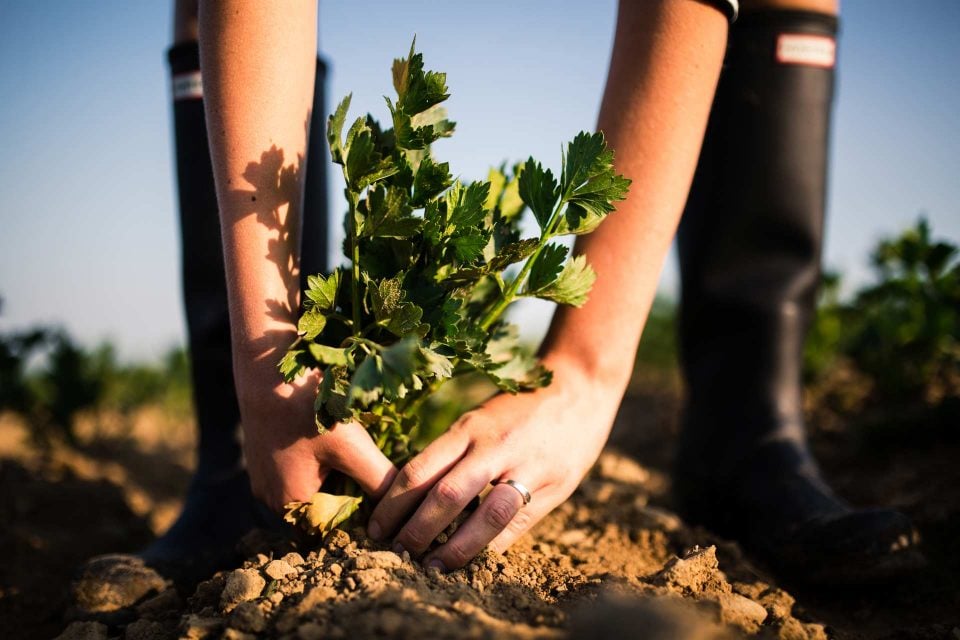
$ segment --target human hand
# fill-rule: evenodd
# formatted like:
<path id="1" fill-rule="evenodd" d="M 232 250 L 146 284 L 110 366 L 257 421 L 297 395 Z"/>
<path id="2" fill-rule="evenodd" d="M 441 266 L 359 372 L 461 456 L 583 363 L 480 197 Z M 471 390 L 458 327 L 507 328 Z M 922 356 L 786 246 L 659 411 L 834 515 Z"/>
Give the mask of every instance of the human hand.
<path id="1" fill-rule="evenodd" d="M 244 437 L 244 451 L 253 494 L 268 507 L 278 512 L 290 501 L 309 501 L 331 470 L 337 470 L 354 479 L 366 493 L 376 499 L 386 491 L 398 471 L 377 447 L 365 429 L 357 423 L 337 424 L 326 433 L 318 434 L 313 411 L 318 374 L 314 373 L 289 384 L 280 382 L 267 385 L 254 384 L 246 386 L 240 395 Z"/>
<path id="2" fill-rule="evenodd" d="M 416 555 L 426 552 L 431 543 L 492 481 L 512 479 L 525 485 L 533 499 L 525 506 L 520 491 L 507 484 L 494 485 L 479 506 L 446 542 L 429 553 L 423 563 L 445 570 L 462 567 L 486 547 L 499 553 L 570 496 L 599 455 L 608 436 L 621 398 L 621 391 L 599 384 L 573 365 L 545 361 L 555 374 L 552 385 L 529 393 L 496 396 L 481 407 L 464 415 L 446 432 L 402 468 L 371 516 L 368 532 L 373 539 L 384 539 L 396 533 L 394 545 Z"/>

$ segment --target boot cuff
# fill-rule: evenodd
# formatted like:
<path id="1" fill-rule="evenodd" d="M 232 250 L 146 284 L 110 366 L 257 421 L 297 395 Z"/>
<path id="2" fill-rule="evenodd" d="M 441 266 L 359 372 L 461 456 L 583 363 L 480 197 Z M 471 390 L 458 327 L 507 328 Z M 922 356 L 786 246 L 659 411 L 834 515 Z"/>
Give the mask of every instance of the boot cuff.
<path id="1" fill-rule="evenodd" d="M 839 29 L 839 18 L 835 15 L 817 12 L 798 10 L 761 10 L 741 12 L 738 19 L 732 27 L 734 31 L 751 31 L 758 30 L 791 31 L 830 36 L 835 36 Z"/>
<path id="2" fill-rule="evenodd" d="M 173 75 L 200 70 L 199 54 L 199 47 L 198 42 L 194 41 L 178 43 L 167 50 L 167 57 Z"/>

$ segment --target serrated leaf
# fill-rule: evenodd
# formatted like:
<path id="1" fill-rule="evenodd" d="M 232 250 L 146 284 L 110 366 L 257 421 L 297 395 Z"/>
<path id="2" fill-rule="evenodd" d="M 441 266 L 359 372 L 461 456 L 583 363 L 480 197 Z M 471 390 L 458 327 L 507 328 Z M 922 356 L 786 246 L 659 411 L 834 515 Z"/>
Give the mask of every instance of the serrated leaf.
<path id="1" fill-rule="evenodd" d="M 582 131 L 568 144 L 561 176 L 561 186 L 564 193 L 568 194 L 597 172 L 595 164 L 606 149 L 603 133 L 598 132 L 592 134 Z"/>
<path id="2" fill-rule="evenodd" d="M 530 238 L 507 244 L 489 261 L 489 270 L 497 272 L 502 271 L 510 265 L 526 259 L 534 252 L 539 243 L 538 239 Z"/>
<path id="3" fill-rule="evenodd" d="M 339 366 L 328 366 L 324 371 L 323 377 L 315 406 L 317 413 L 318 428 L 330 428 L 338 422 L 346 420 L 352 416 L 348 401 L 349 381 L 346 368 Z"/>
<path id="4" fill-rule="evenodd" d="M 365 219 L 361 234 L 364 237 L 383 237 L 406 238 L 416 233 L 422 224 L 422 220 L 411 215 L 412 208 L 409 204 L 407 195 L 403 189 L 379 185 L 368 190 L 366 198 L 360 203 Z"/>
<path id="5" fill-rule="evenodd" d="M 547 299 L 562 304 L 566 304 L 578 307 L 582 306 L 586 301 L 590 290 L 596 278 L 596 274 L 586 261 L 586 257 L 582 255 L 573 258 L 567 262 L 559 276 L 556 280 L 543 287 L 532 291 L 531 294 L 539 298 Z"/>
<path id="6" fill-rule="evenodd" d="M 343 495 L 336 495 L 320 492 L 316 492 L 308 502 L 290 502 L 283 506 L 286 511 L 284 518 L 285 521 L 298 526 L 311 535 L 325 536 L 338 526 L 348 520 L 358 509 L 362 501 L 362 497 Z"/>
<path id="7" fill-rule="evenodd" d="M 352 98 L 352 94 L 348 94 L 340 103 L 334 113 L 329 116 L 327 126 L 327 138 L 333 162 L 343 165 L 344 161 L 343 147 L 341 142 L 342 132 L 346 117 Z"/>
<path id="8" fill-rule="evenodd" d="M 538 295 L 536 294 L 556 281 L 560 274 L 568 251 L 566 247 L 557 243 L 552 243 L 545 246 L 531 267 L 526 286 L 527 295 Z"/>
<path id="9" fill-rule="evenodd" d="M 448 98 L 446 83 L 446 74 L 430 71 L 424 72 L 422 54 L 415 53 L 415 38 L 407 58 L 394 60 L 392 72 L 393 76 L 394 86 L 398 96 L 398 106 L 411 115 L 417 114 Z"/>
<path id="10" fill-rule="evenodd" d="M 545 230 L 550 218 L 557 203 L 560 193 L 557 183 L 550 169 L 544 170 L 541 165 L 531 157 L 527 161 L 519 177 L 519 195 L 522 200 L 532 211 L 541 229 Z"/>
<path id="11" fill-rule="evenodd" d="M 482 256 L 483 250 L 489 239 L 489 235 L 477 229 L 469 229 L 465 232 L 453 237 L 451 241 L 454 248 L 454 252 L 456 259 L 463 263 L 471 263 L 476 261 Z"/>
<path id="12" fill-rule="evenodd" d="M 414 333 L 420 333 L 423 310 L 418 306 L 409 302 L 405 302 L 400 304 L 390 316 L 385 326 L 386 329 L 398 337 L 402 337 Z"/>
<path id="13" fill-rule="evenodd" d="M 361 191 L 368 186 L 397 172 L 398 168 L 390 158 L 384 158 L 378 149 L 373 132 L 368 125 L 365 118 L 359 118 L 348 133 L 346 167 L 346 174 L 354 191 Z"/>
<path id="14" fill-rule="evenodd" d="M 325 277 L 322 275 L 311 275 L 307 277 L 307 288 L 305 292 L 304 308 L 307 309 L 315 308 L 321 310 L 332 310 L 336 305 L 336 301 L 337 293 L 341 280 L 342 273 L 340 269 L 336 269 L 329 276 Z"/>
<path id="15" fill-rule="evenodd" d="M 424 158 L 414 178 L 413 193 L 410 204 L 415 208 L 423 207 L 431 200 L 450 186 L 452 182 L 448 163 L 435 163 L 429 156 Z"/>
<path id="16" fill-rule="evenodd" d="M 450 190 L 447 195 L 447 206 L 448 210 L 447 219 L 450 224 L 459 229 L 478 226 L 483 221 L 486 215 L 484 204 L 490 191 L 490 183 L 484 182 L 474 182 L 464 188 L 458 181 Z"/>
<path id="17" fill-rule="evenodd" d="M 346 366 L 350 363 L 346 348 L 338 348 L 316 343 L 310 343 L 308 347 L 309 352 L 317 362 L 323 365 Z"/>
<path id="18" fill-rule="evenodd" d="M 370 296 L 372 310 L 377 320 L 382 321 L 388 319 L 390 315 L 394 313 L 401 300 L 401 279 L 398 277 L 386 279 L 374 286 L 368 286 L 368 292 Z"/>
<path id="19" fill-rule="evenodd" d="M 420 354 L 424 362 L 423 369 L 430 376 L 436 378 L 448 378 L 452 376 L 453 372 L 453 364 L 449 358 L 428 347 L 420 346 Z"/>
<path id="20" fill-rule="evenodd" d="M 417 339 L 408 337 L 383 350 L 380 354 L 385 370 L 402 379 L 406 380 L 418 370 L 420 354 L 420 345 Z"/>
<path id="21" fill-rule="evenodd" d="M 441 137 L 447 137 L 451 136 L 455 129 L 456 123 L 447 119 L 447 112 L 445 108 L 439 105 L 435 105 L 424 111 L 415 115 L 410 118 L 411 124 L 415 129 L 430 127 L 432 128 L 431 134 L 434 138 L 431 142 Z"/>
<path id="22" fill-rule="evenodd" d="M 308 340 L 312 340 L 318 336 L 323 330 L 326 325 L 327 320 L 324 314 L 320 311 L 314 309 L 302 314 L 298 322 L 297 329 L 299 334 Z"/>
<path id="23" fill-rule="evenodd" d="M 383 394 L 383 385 L 382 362 L 379 355 L 368 355 L 357 368 L 351 377 L 349 389 L 347 394 L 348 406 L 367 406 L 376 401 Z"/>
<path id="24" fill-rule="evenodd" d="M 589 134 L 581 132 L 568 147 L 562 179 L 562 190 L 569 204 L 557 228 L 557 234 L 584 234 L 593 231 L 614 208 L 613 202 L 625 199 L 631 181 L 616 173 L 613 167 L 613 152 L 607 148 L 602 133 Z"/>
<path id="25" fill-rule="evenodd" d="M 291 382 L 301 375 L 307 369 L 307 363 L 303 362 L 306 351 L 302 349 L 291 349 L 286 352 L 278 364 L 278 368 L 285 382 Z"/>

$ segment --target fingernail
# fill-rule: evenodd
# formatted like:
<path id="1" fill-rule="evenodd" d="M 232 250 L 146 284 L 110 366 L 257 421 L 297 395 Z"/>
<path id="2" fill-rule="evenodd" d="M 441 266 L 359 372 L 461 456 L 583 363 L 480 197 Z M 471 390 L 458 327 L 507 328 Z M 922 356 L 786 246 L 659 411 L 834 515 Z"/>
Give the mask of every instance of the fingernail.
<path id="1" fill-rule="evenodd" d="M 436 558 L 430 559 L 427 564 L 427 569 L 437 569 L 442 573 L 446 573 L 447 569 L 442 561 Z"/>
<path id="2" fill-rule="evenodd" d="M 392 548 L 392 551 L 398 555 L 402 556 L 405 551 L 405 548 L 399 543 L 395 543 Z"/>
<path id="3" fill-rule="evenodd" d="M 376 541 L 380 540 L 382 533 L 381 528 L 376 521 L 372 521 L 368 523 L 367 532 L 367 536 Z"/>

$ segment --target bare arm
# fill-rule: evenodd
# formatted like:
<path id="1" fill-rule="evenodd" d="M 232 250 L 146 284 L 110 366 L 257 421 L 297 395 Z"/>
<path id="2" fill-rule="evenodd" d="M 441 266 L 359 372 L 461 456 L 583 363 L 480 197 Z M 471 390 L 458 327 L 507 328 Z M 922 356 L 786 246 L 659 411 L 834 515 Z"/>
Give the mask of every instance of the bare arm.
<path id="1" fill-rule="evenodd" d="M 627 0 L 621 2 L 612 57 L 598 123 L 614 151 L 617 170 L 633 180 L 628 199 L 592 234 L 580 237 L 575 250 L 585 253 L 598 276 L 587 304 L 580 308 L 562 307 L 556 315 L 543 351 L 550 361 L 570 359 L 595 378 L 622 392 L 628 382 L 640 336 L 656 290 L 662 266 L 677 227 L 693 177 L 724 52 L 727 32 L 726 19 L 720 12 L 692 0 L 665 2 L 639 2 Z"/>
<path id="2" fill-rule="evenodd" d="M 288 501 L 309 499 L 331 467 L 346 472 L 374 496 L 385 487 L 394 469 L 359 425 L 339 425 L 329 436 L 319 437 L 314 425 L 313 406 L 317 381 L 316 373 L 292 384 L 282 383 L 276 368 L 280 356 L 295 337 L 299 298 L 299 231 L 316 55 L 316 0 L 287 0 L 282 6 L 257 0 L 216 0 L 200 5 L 200 39 L 206 112 L 224 246 L 236 382 L 245 436 L 244 447 L 254 493 L 275 509 Z"/>
<path id="3" fill-rule="evenodd" d="M 622 0 L 613 54 L 599 124 L 616 153 L 616 168 L 633 180 L 630 195 L 598 230 L 577 244 L 599 275 L 588 302 L 582 309 L 565 309 L 556 315 L 543 350 L 544 360 L 554 372 L 554 384 L 531 393 L 498 396 L 463 418 L 403 468 L 371 518 L 371 534 L 396 535 L 396 544 L 418 554 L 491 480 L 510 479 L 524 483 L 534 498 L 524 507 L 519 492 L 505 484 L 496 485 L 466 523 L 427 559 L 447 568 L 461 567 L 486 545 L 502 551 L 572 493 L 605 444 L 630 373 L 639 338 L 654 295 L 662 264 L 686 201 L 721 66 L 728 27 L 725 16 L 707 4 L 691 0 Z"/>

